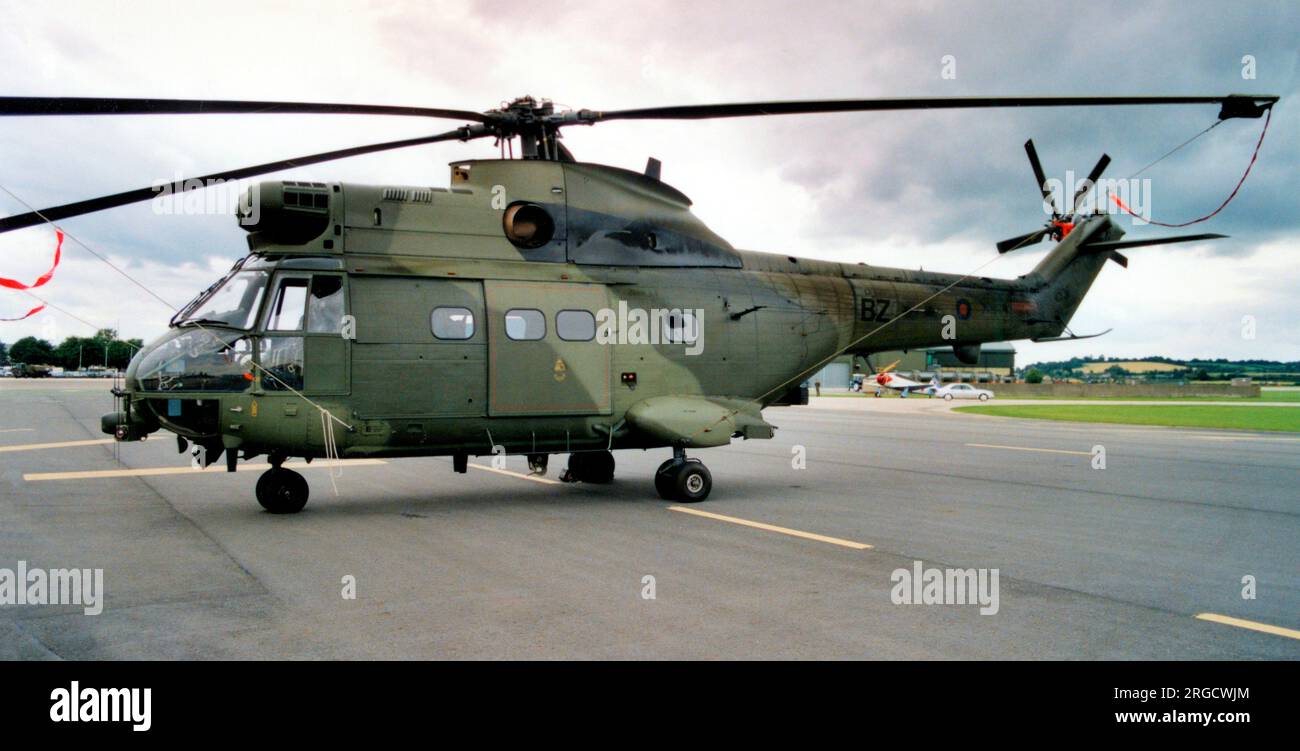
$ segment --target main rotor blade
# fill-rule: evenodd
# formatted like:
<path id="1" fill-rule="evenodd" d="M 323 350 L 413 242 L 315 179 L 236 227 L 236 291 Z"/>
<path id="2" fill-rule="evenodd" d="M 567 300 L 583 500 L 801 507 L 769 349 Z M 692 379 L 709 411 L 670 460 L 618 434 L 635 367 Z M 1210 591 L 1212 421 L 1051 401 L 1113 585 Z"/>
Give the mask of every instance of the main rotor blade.
<path id="1" fill-rule="evenodd" d="M 590 121 L 641 119 L 670 119 L 685 120 L 770 115 L 873 111 L 1015 107 L 1116 106 L 1135 105 L 1222 104 L 1228 101 L 1276 102 L 1277 96 L 1260 96 L 1233 95 L 1229 96 L 1100 96 L 996 97 L 941 97 L 759 102 L 673 106 L 588 112 L 583 119 Z"/>
<path id="2" fill-rule="evenodd" d="M 1112 159 L 1104 152 L 1101 158 L 1090 173 L 1085 183 L 1081 184 L 1076 192 L 1072 204 L 1072 211 L 1077 212 L 1080 203 L 1083 197 L 1095 187 L 1095 184 Z"/>
<path id="3" fill-rule="evenodd" d="M 360 114 L 429 117 L 488 122 L 490 118 L 482 113 L 462 110 L 363 104 L 251 101 L 113 98 L 48 97 L 0 97 L 0 116 L 99 115 L 171 115 L 194 114 Z"/>
<path id="4" fill-rule="evenodd" d="M 489 135 L 486 130 L 472 129 L 468 127 L 436 135 L 386 142 L 321 153 L 231 170 L 173 182 L 169 187 L 171 195 L 207 186 L 209 181 L 241 179 L 297 167 L 373 153 L 452 140 L 468 140 Z M 169 188 L 161 186 L 150 186 L 17 215 L 0 219 L 0 234 L 41 224 L 47 221 L 51 222 L 152 199 Z"/>
<path id="5" fill-rule="evenodd" d="M 1046 177 L 1034 145 L 1031 138 L 1024 145 L 1027 154 L 1036 180 L 1044 202 L 1047 202 L 1051 196 L 1051 192 L 1048 187 Z M 1057 211 L 1054 199 L 1052 203 L 1053 213 Z"/>

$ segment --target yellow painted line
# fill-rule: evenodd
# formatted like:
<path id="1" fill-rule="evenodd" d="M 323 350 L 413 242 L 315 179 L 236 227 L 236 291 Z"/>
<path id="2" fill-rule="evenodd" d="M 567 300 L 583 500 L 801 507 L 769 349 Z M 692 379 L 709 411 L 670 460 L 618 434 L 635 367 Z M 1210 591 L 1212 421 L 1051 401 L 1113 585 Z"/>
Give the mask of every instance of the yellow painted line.
<path id="1" fill-rule="evenodd" d="M 486 471 L 544 484 L 548 484 L 557 485 L 562 483 L 558 481 L 539 476 L 515 472 L 503 469 L 499 469 L 474 463 L 468 463 L 468 467 L 484 471 Z"/>
<path id="2" fill-rule="evenodd" d="M 1220 435 L 1197 435 L 1193 436 L 1202 440 L 1229 441 L 1267 441 L 1296 442 L 1300 441 L 1300 438 L 1295 438 L 1283 436 L 1274 437 L 1268 436 L 1242 436 Z"/>
<path id="3" fill-rule="evenodd" d="M 218 463 L 201 470 L 189 466 L 61 472 L 39 473 L 25 473 L 23 479 L 30 482 L 45 481 L 157 476 L 173 475 L 226 473 L 225 463 Z M 303 462 L 286 463 L 287 466 L 297 469 L 366 466 L 373 466 L 387 464 L 383 459 L 352 459 L 336 461 L 315 461 L 309 465 Z M 269 465 L 257 465 L 260 469 Z"/>
<path id="4" fill-rule="evenodd" d="M 1198 619 L 1237 627 L 1274 635 L 1300 640 L 1300 630 L 1290 629 L 1238 618 L 1212 613 L 1201 613 L 1194 616 Z"/>
<path id="5" fill-rule="evenodd" d="M 872 545 L 768 524 L 714 513 L 681 506 L 669 506 L 669 510 L 685 513 L 777 533 L 841 546 L 859 550 L 873 549 Z"/>
<path id="6" fill-rule="evenodd" d="M 114 443 L 114 439 L 96 439 L 48 443 L 18 445 L 4 446 L 0 446 L 0 453 L 7 452 L 27 451 L 36 450 L 108 444 Z"/>
<path id="7" fill-rule="evenodd" d="M 967 443 L 966 446 L 970 447 L 1013 450 L 1033 452 L 1051 453 L 1086 456 L 1091 456 L 1091 452 L 1041 448 L 986 444 L 972 443 Z"/>

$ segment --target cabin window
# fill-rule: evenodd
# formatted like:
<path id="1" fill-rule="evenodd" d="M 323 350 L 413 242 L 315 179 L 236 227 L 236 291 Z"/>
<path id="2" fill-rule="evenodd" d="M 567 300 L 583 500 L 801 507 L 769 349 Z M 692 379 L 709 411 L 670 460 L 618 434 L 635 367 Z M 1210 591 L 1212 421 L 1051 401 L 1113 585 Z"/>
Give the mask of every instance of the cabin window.
<path id="1" fill-rule="evenodd" d="M 307 300 L 307 330 L 311 333 L 327 333 L 336 334 L 342 331 L 344 311 L 344 301 L 343 280 L 341 276 L 317 275 L 312 278 L 310 290 Z"/>
<path id="2" fill-rule="evenodd" d="M 533 309 L 510 309 L 505 314 L 505 327 L 507 336 L 511 339 L 520 341 L 537 340 L 544 338 L 546 331 L 546 320 L 541 311 Z"/>
<path id="3" fill-rule="evenodd" d="M 304 277 L 289 277 L 281 279 L 267 319 L 267 330 L 294 331 L 302 329 L 306 311 L 308 292 L 308 279 Z"/>
<path id="4" fill-rule="evenodd" d="M 594 314 L 584 310 L 562 310 L 556 314 L 556 327 L 559 338 L 566 341 L 589 341 L 595 338 L 596 324 Z"/>
<path id="5" fill-rule="evenodd" d="M 700 327 L 699 322 L 694 313 L 690 311 L 680 311 L 674 310 L 662 316 L 662 341 L 671 344 L 693 344 L 698 340 Z"/>
<path id="6" fill-rule="evenodd" d="M 475 328 L 473 312 L 466 308 L 460 307 L 437 307 L 432 314 L 432 332 L 436 338 L 446 340 L 466 340 L 473 337 Z"/>

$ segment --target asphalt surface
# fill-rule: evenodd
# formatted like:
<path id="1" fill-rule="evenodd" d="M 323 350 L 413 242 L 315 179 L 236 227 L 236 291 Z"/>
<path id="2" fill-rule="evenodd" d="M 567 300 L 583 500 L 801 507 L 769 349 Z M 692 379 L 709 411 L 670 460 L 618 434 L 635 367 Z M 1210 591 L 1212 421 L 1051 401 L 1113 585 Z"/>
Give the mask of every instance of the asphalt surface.
<path id="1" fill-rule="evenodd" d="M 12 450 L 36 444 L 99 440 L 98 416 L 113 409 L 106 381 L 0 381 L 0 567 L 102 567 L 107 595 L 99 616 L 70 605 L 0 605 L 0 657 L 12 659 L 443 658 L 1298 659 L 1300 615 L 1300 436 L 1059 423 L 966 415 L 929 400 L 821 399 L 810 407 L 769 409 L 778 437 L 699 452 L 715 477 L 711 499 L 689 507 L 728 519 L 686 513 L 655 496 L 650 476 L 668 452 L 617 452 L 618 477 L 606 487 L 526 480 L 523 457 L 509 457 L 508 474 L 476 468 L 457 476 L 448 459 L 413 459 L 342 468 L 334 494 L 328 467 L 305 468 L 313 496 L 302 514 L 273 517 L 257 506 L 252 490 L 261 468 L 98 478 L 36 479 L 34 474 L 188 466 L 165 433 L 138 445 L 93 444 Z M 919 561 L 924 567 L 997 569 L 998 612 L 981 616 L 978 604 L 893 604 L 891 575 Z M 1256 623 L 1265 631 L 1196 618 L 1208 612 Z M 356 599 L 342 597 L 344 576 L 356 577 Z M 1105 447 L 1106 468 L 1093 469 L 1093 446 Z M 1245 576 L 1255 577 L 1255 599 L 1242 599 Z M 654 576 L 654 599 L 644 598 L 645 576 Z M 553 457 L 549 480 L 558 477 L 564 457 Z"/>

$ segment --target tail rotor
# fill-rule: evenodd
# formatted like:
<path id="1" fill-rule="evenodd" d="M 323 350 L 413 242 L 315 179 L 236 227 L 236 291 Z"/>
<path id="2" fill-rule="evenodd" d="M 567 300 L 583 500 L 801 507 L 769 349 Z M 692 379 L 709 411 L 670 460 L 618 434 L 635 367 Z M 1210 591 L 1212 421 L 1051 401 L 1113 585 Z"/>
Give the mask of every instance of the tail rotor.
<path id="1" fill-rule="evenodd" d="M 1074 195 L 1067 214 L 1064 206 L 1058 206 L 1057 198 L 1049 185 L 1032 139 L 1025 142 L 1025 150 L 1044 203 L 1051 206 L 1051 217 L 1043 228 L 998 242 L 996 247 L 999 253 L 1004 253 L 1037 243 L 1048 237 L 1060 242 L 1073 228 L 1081 205 L 1111 161 L 1109 155 L 1103 154 L 1084 182 L 1080 184 Z"/>

